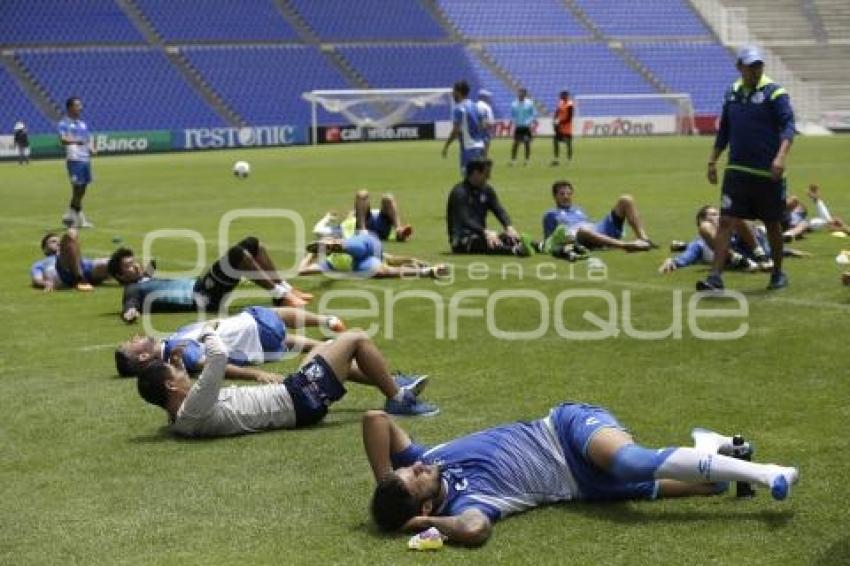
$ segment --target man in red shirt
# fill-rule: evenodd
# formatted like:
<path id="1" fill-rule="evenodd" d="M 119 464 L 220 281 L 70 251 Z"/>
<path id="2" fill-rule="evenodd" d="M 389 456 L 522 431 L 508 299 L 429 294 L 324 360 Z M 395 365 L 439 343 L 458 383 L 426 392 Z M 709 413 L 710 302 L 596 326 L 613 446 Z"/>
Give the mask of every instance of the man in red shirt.
<path id="1" fill-rule="evenodd" d="M 559 148 L 561 141 L 566 143 L 568 161 L 572 159 L 572 124 L 574 112 L 574 105 L 568 91 L 561 91 L 557 108 L 554 115 L 554 158 L 550 165 L 555 166 L 559 165 Z"/>

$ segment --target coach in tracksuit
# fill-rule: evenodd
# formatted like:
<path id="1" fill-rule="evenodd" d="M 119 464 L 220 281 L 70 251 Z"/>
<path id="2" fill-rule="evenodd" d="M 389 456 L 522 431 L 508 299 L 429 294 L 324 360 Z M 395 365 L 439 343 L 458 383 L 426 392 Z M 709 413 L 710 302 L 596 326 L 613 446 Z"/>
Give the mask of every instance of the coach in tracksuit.
<path id="1" fill-rule="evenodd" d="M 714 263 L 709 277 L 697 283 L 697 290 L 723 290 L 721 274 L 726 258 L 731 233 L 744 219 L 764 221 L 771 250 L 773 266 L 768 289 L 780 289 L 788 286 L 788 279 L 781 269 L 783 255 L 782 222 L 785 205 L 785 162 L 795 134 L 794 116 L 787 91 L 763 74 L 764 65 L 761 53 L 755 47 L 745 47 L 738 52 L 736 67 L 742 76 L 725 93 L 720 125 L 708 163 L 707 177 L 710 183 L 717 184 L 717 160 L 725 148 L 729 145 L 729 160 L 723 176 L 720 226 L 717 234 Z"/>

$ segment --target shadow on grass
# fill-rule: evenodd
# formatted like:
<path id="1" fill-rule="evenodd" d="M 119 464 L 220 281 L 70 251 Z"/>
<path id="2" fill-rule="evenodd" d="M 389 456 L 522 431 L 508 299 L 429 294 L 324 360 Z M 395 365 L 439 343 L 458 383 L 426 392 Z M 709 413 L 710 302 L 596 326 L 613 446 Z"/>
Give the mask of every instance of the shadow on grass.
<path id="1" fill-rule="evenodd" d="M 737 507 L 738 504 L 747 504 L 743 501 L 732 501 L 730 505 L 736 505 L 736 509 L 725 505 L 722 510 L 714 507 L 709 510 L 666 510 L 649 512 L 633 508 L 629 502 L 584 503 L 578 502 L 556 506 L 565 512 L 590 518 L 625 524 L 644 523 L 683 523 L 707 521 L 757 521 L 765 524 L 772 529 L 784 527 L 794 516 L 794 510 L 779 510 L 749 509 L 743 506 Z"/>

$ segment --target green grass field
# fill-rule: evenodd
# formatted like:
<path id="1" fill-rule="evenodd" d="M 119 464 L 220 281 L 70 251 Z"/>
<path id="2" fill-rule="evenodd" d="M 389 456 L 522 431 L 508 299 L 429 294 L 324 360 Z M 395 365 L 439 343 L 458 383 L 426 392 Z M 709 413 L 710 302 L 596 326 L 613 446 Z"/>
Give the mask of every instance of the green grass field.
<path id="1" fill-rule="evenodd" d="M 693 425 L 743 433 L 757 444 L 756 459 L 800 466 L 802 481 L 787 502 L 775 503 L 764 490 L 752 501 L 724 497 L 601 505 L 566 503 L 500 521 L 486 547 L 474 550 L 447 548 L 436 556 L 416 556 L 406 551 L 406 536 L 382 536 L 371 526 L 367 510 L 372 484 L 360 442 L 360 414 L 383 404 L 377 391 L 353 385 L 320 427 L 209 441 L 176 440 L 164 433 L 165 413 L 140 401 L 133 381 L 117 378 L 112 363 L 113 346 L 135 331 L 118 320 L 120 289 L 112 283 L 86 295 L 67 291 L 45 295 L 29 287 L 27 273 L 45 230 L 57 228 L 69 194 L 63 161 L 1 165 L 0 259 L 5 266 L 0 277 L 0 374 L 0 564 L 297 564 L 434 562 L 446 563 L 613 564 L 837 564 L 850 562 L 847 522 L 850 383 L 845 375 L 850 298 L 833 257 L 850 242 L 817 233 L 796 244 L 815 257 L 787 262 L 792 287 L 769 295 L 764 274 L 728 274 L 727 286 L 745 292 L 749 315 L 703 322 L 704 328 L 728 332 L 747 322 L 747 335 L 735 341 L 700 341 L 689 328 L 684 307 L 682 338 L 647 341 L 625 335 L 590 342 L 567 339 L 556 333 L 555 318 L 573 330 L 593 330 L 583 311 L 607 317 L 609 308 L 599 299 L 566 301 L 560 316 L 543 317 L 535 299 L 505 298 L 495 303 L 494 321 L 501 330 L 531 331 L 544 324 L 545 335 L 532 341 L 491 338 L 484 318 L 461 317 L 457 339 L 435 337 L 436 312 L 432 302 L 407 298 L 394 307 L 394 338 L 387 338 L 386 316 L 349 318 L 349 325 L 378 325 L 376 340 L 394 367 L 432 375 L 425 397 L 443 409 L 437 418 L 402 421 L 419 440 L 431 444 L 505 421 L 539 417 L 561 400 L 574 399 L 606 405 L 648 446 L 689 444 Z M 492 293 L 505 289 L 541 291 L 550 311 L 559 292 L 578 289 L 610 291 L 620 319 L 628 301 L 634 328 L 654 331 L 669 327 L 677 290 L 686 307 L 701 266 L 662 276 L 656 273 L 671 239 L 691 239 L 698 205 L 717 201 L 717 190 L 702 177 L 710 139 L 579 140 L 574 165 L 550 169 L 550 141 L 538 140 L 531 167 L 506 168 L 507 143 L 496 144 L 493 183 L 517 226 L 539 236 L 541 213 L 551 205 L 549 185 L 565 175 L 577 186 L 577 201 L 600 218 L 620 192 L 635 195 L 651 236 L 665 246 L 648 254 L 596 253 L 609 267 L 606 281 L 587 281 L 585 265 L 556 262 L 556 277 L 537 278 L 534 266 L 555 261 L 545 257 L 516 260 L 448 257 L 444 224 L 445 198 L 457 175 L 456 156 L 441 160 L 438 141 L 101 158 L 94 164 L 95 181 L 86 200 L 86 212 L 97 227 L 82 234 L 87 255 L 108 255 L 116 236 L 140 251 L 144 234 L 155 229 L 192 229 L 206 238 L 205 260 L 218 256 L 219 220 L 232 209 L 291 209 L 303 215 L 308 228 L 327 209 L 347 210 L 356 188 L 394 192 L 416 232 L 411 243 L 390 243 L 387 250 L 455 264 L 451 285 L 420 281 L 332 282 L 324 278 L 295 279 L 297 286 L 321 296 L 329 291 L 358 290 L 374 293 L 382 306 L 387 292 L 432 290 L 447 303 L 458 291 L 480 289 L 488 295 L 465 299 L 463 307 L 483 309 Z M 850 138 L 797 138 L 788 170 L 793 191 L 803 195 L 807 182 L 819 181 L 832 210 L 849 218 Z M 230 230 L 230 240 L 250 232 L 261 236 L 282 268 L 296 261 L 293 225 L 278 219 L 240 219 Z M 180 270 L 194 265 L 195 243 L 171 238 L 153 246 L 161 269 Z M 237 158 L 251 161 L 254 175 L 242 182 L 231 177 L 230 166 Z M 169 331 L 192 317 L 164 314 L 155 316 L 156 327 Z M 331 300 L 329 308 L 364 308 L 365 300 Z M 476 261 L 490 267 L 483 281 L 467 270 Z M 505 263 L 520 263 L 522 274 L 500 272 Z M 297 366 L 291 360 L 273 366 L 285 373 Z M 700 304 L 710 310 L 727 306 L 717 301 Z"/>

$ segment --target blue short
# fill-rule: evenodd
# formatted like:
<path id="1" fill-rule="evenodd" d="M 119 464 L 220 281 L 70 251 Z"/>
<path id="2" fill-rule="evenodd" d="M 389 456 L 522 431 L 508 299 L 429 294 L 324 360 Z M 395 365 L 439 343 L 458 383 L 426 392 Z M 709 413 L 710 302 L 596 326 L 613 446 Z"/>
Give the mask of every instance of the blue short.
<path id="1" fill-rule="evenodd" d="M 484 158 L 484 146 L 466 149 L 461 149 L 460 154 L 460 160 L 461 168 L 465 174 L 465 169 L 468 162 L 476 159 L 480 159 Z"/>
<path id="2" fill-rule="evenodd" d="M 344 251 L 352 257 L 352 271 L 356 273 L 373 273 L 381 268 L 383 256 L 382 245 L 379 239 L 374 234 L 368 233 L 361 233 L 345 240 L 343 244 Z"/>
<path id="3" fill-rule="evenodd" d="M 327 362 L 320 355 L 316 355 L 296 372 L 290 375 L 284 380 L 284 384 L 292 399 L 296 416 L 296 427 L 310 426 L 317 423 L 323 419 L 327 413 L 329 405 L 342 398 L 346 392 L 346 388 L 340 382 Z"/>
<path id="4" fill-rule="evenodd" d="M 92 181 L 91 167 L 89 162 L 75 161 L 67 161 L 66 166 L 71 184 L 77 186 L 90 184 Z"/>
<path id="5" fill-rule="evenodd" d="M 617 239 L 621 239 L 623 235 L 624 219 L 615 214 L 613 210 L 600 221 L 593 225 L 593 231 L 611 238 Z M 583 238 L 579 237 L 579 242 L 590 247 L 591 242 Z"/>
<path id="6" fill-rule="evenodd" d="M 58 257 L 55 264 L 55 268 L 60 280 L 67 286 L 71 287 L 75 286 L 78 282 L 72 272 L 64 266 L 61 257 Z M 91 259 L 86 258 L 82 258 L 80 262 L 80 269 L 82 276 L 82 282 L 91 283 L 94 263 Z"/>
<path id="7" fill-rule="evenodd" d="M 270 361 L 279 358 L 279 354 L 285 353 L 284 341 L 286 337 L 286 326 L 274 310 L 265 307 L 254 306 L 246 308 L 242 311 L 251 315 L 257 323 L 258 332 L 260 341 L 264 354 L 271 354 L 266 361 Z"/>
<path id="8" fill-rule="evenodd" d="M 590 441 L 597 432 L 605 428 L 614 428 L 620 430 L 626 430 L 613 415 L 601 407 L 578 403 L 564 403 L 552 409 L 550 416 L 556 431 L 557 436 L 572 474 L 578 485 L 583 500 L 651 499 L 657 495 L 656 481 L 638 482 L 624 482 L 615 478 L 592 463 L 588 457 L 587 452 Z"/>
<path id="9" fill-rule="evenodd" d="M 381 211 L 376 211 L 372 210 L 366 217 L 366 226 L 367 230 L 376 234 L 380 240 L 387 240 L 393 228 L 393 224 L 391 219 Z"/>

